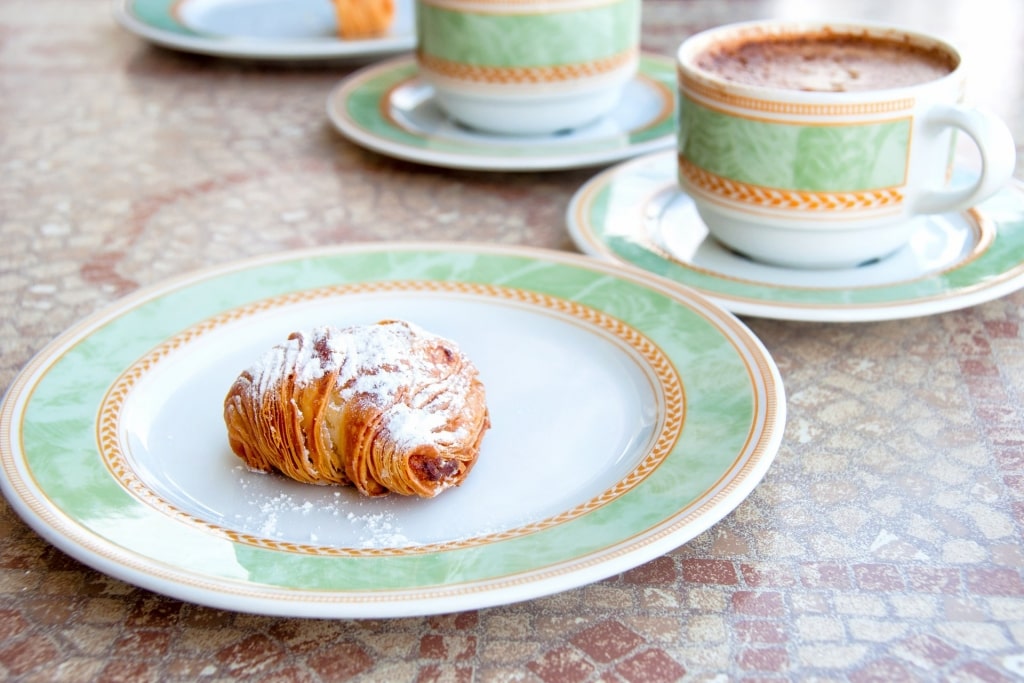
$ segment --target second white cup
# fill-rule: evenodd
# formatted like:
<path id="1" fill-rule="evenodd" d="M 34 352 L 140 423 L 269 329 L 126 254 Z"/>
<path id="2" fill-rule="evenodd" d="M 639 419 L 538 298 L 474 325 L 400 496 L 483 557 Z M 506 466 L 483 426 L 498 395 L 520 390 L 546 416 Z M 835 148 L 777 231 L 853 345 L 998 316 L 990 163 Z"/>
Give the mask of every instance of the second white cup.
<path id="1" fill-rule="evenodd" d="M 504 135 L 540 135 L 581 127 L 605 115 L 619 103 L 623 87 L 636 75 L 639 61 L 640 0 L 416 0 L 417 60 L 421 77 L 433 86 L 437 103 L 449 116 L 472 128 Z"/>

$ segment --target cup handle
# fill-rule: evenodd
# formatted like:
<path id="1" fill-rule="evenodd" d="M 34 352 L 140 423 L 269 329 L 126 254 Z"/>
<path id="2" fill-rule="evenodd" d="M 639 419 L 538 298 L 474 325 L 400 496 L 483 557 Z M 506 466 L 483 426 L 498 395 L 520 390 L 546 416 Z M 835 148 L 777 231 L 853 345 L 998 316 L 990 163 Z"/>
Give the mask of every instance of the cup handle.
<path id="1" fill-rule="evenodd" d="M 975 183 L 966 186 L 950 189 L 928 191 L 921 194 L 913 207 L 916 213 L 936 214 L 960 210 L 976 205 L 1002 188 L 1012 176 L 1016 162 L 1016 148 L 1012 135 L 1004 122 L 994 115 L 980 109 L 957 106 L 941 105 L 930 109 L 923 124 L 926 134 L 936 134 L 949 127 L 957 128 L 972 138 L 979 151 L 981 159 L 981 172 Z"/>

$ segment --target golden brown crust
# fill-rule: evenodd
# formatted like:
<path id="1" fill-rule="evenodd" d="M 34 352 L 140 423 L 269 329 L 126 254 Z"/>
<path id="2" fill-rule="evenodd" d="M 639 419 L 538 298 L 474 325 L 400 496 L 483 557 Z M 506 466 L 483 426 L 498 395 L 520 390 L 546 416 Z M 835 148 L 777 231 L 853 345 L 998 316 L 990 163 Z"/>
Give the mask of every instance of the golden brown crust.
<path id="1" fill-rule="evenodd" d="M 338 21 L 339 35 L 345 39 L 358 39 L 376 36 L 385 33 L 392 23 L 395 11 L 394 0 L 333 0 Z"/>
<path id="2" fill-rule="evenodd" d="M 490 424 L 483 385 L 474 364 L 451 342 L 403 321 L 383 321 L 375 325 L 346 328 L 321 328 L 309 334 L 293 333 L 286 343 L 274 347 L 257 364 L 238 375 L 224 401 L 224 417 L 232 450 L 254 471 L 277 471 L 297 481 L 316 484 L 352 485 L 370 497 L 392 492 L 429 498 L 463 481 L 477 460 L 483 436 Z"/>

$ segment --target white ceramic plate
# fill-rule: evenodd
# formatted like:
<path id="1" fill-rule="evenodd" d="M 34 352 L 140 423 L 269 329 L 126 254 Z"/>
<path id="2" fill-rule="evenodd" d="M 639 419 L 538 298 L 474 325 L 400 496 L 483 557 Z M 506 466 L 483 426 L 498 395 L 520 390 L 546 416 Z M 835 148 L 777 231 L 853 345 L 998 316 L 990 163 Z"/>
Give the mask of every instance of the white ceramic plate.
<path id="1" fill-rule="evenodd" d="M 414 0 L 396 0 L 395 19 L 387 35 L 368 39 L 344 40 L 338 37 L 336 16 L 330 0 L 113 0 L 114 17 L 127 30 L 157 45 L 183 51 L 223 57 L 274 60 L 290 60 L 357 59 L 390 55 L 412 49 L 415 44 Z"/>
<path id="2" fill-rule="evenodd" d="M 41 535 L 70 555 L 117 578 L 184 600 L 239 611 L 314 617 L 375 617 L 450 612 L 533 598 L 607 577 L 661 555 L 708 528 L 741 502 L 764 475 L 782 440 L 785 409 L 783 388 L 775 365 L 758 340 L 735 318 L 691 291 L 654 277 L 570 253 L 466 245 L 377 244 L 285 254 L 205 271 L 137 293 L 75 326 L 46 347 L 15 380 L 0 408 L 1 488 L 13 507 Z M 325 323 L 368 323 L 388 316 L 409 319 L 456 341 L 478 366 L 486 386 L 492 421 L 476 467 L 464 484 L 433 499 L 364 498 L 353 489 L 309 486 L 244 469 L 226 444 L 221 401 L 236 375 L 291 331 Z"/>
<path id="3" fill-rule="evenodd" d="M 492 171 L 554 170 L 605 164 L 672 146 L 674 141 L 674 65 L 671 60 L 643 54 L 638 76 L 628 84 L 618 107 L 606 116 L 582 128 L 557 134 L 537 136 L 505 136 L 473 130 L 453 122 L 438 107 L 434 100 L 432 87 L 418 78 L 414 58 L 404 57 L 367 67 L 343 80 L 331 93 L 327 102 L 327 115 L 337 129 L 351 141 L 373 151 L 404 160 L 442 167 Z"/>
<path id="4" fill-rule="evenodd" d="M 636 266 L 696 289 L 734 313 L 769 318 L 830 322 L 844 322 L 898 319 L 940 313 L 990 301 L 1024 287 L 1024 193 L 1018 182 L 968 212 L 919 218 L 919 227 L 906 247 L 886 258 L 850 269 L 810 270 L 790 269 L 758 263 L 730 251 L 709 236 L 690 197 L 677 187 L 675 151 L 647 155 L 606 170 L 588 181 L 572 198 L 567 214 L 568 230 L 580 251 L 611 261 Z M 959 168 L 953 182 L 965 181 L 971 173 Z"/>

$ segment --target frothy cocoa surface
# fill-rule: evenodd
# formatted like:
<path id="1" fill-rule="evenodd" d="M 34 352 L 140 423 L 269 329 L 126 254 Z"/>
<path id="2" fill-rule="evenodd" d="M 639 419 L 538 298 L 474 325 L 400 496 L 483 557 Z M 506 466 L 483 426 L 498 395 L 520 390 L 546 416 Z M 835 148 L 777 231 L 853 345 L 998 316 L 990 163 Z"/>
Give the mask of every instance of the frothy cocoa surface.
<path id="1" fill-rule="evenodd" d="M 696 63 L 700 68 L 732 82 L 793 90 L 835 92 L 889 89 L 927 82 L 948 75 L 956 66 L 955 57 L 938 49 L 933 50 L 902 42 L 867 36 L 855 36 L 824 33 L 815 35 L 759 37 L 714 47 L 697 56 Z"/>

